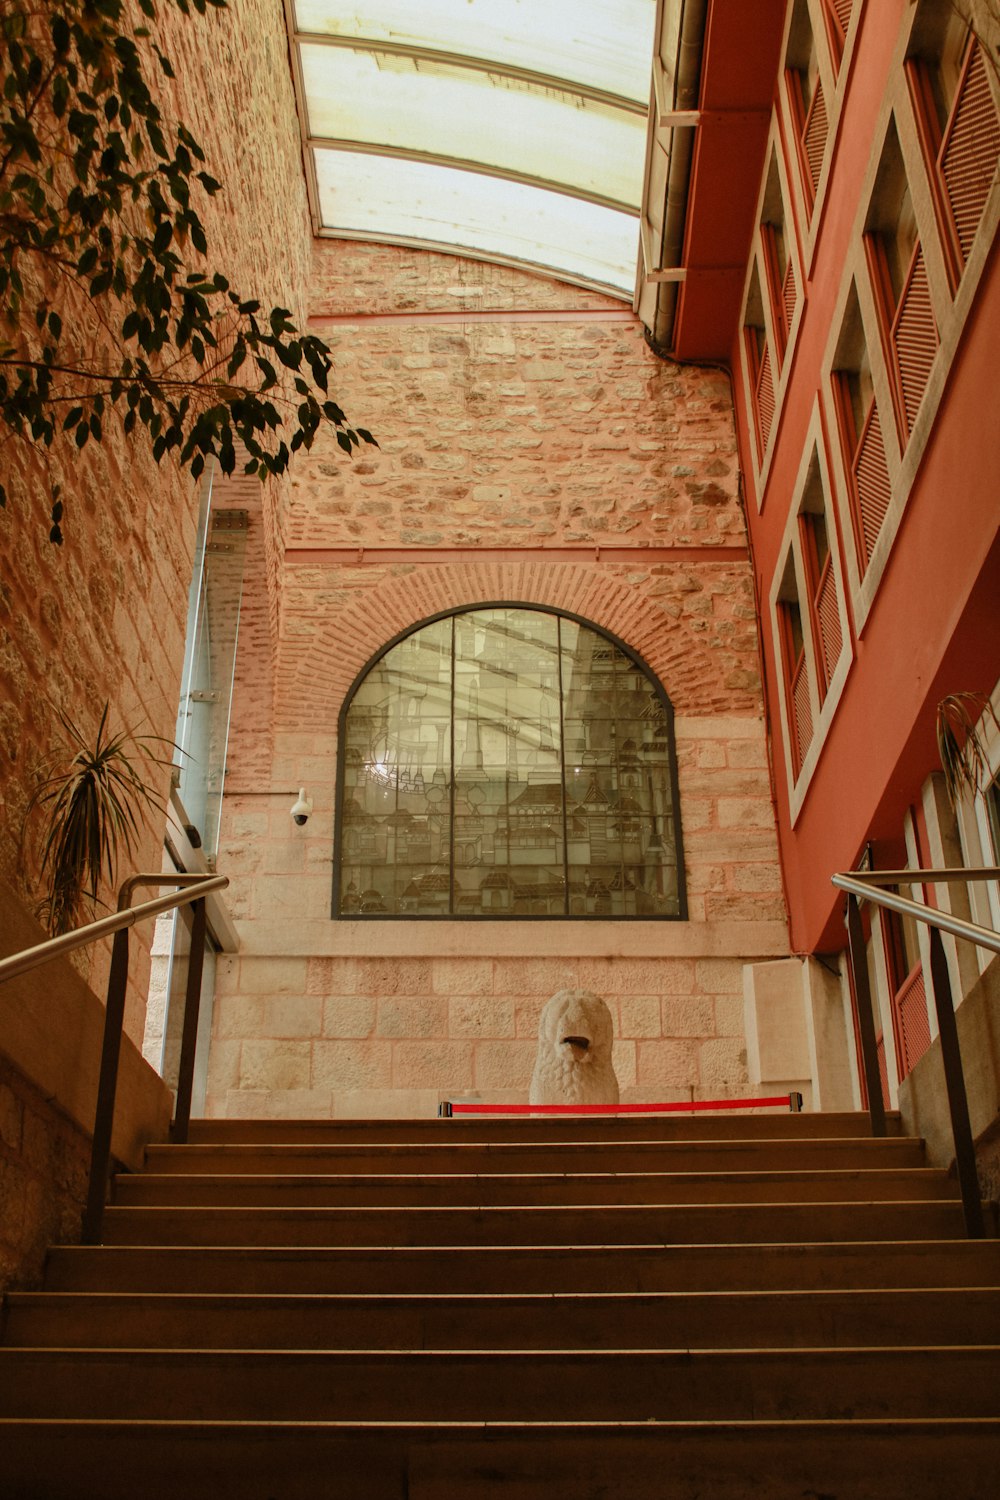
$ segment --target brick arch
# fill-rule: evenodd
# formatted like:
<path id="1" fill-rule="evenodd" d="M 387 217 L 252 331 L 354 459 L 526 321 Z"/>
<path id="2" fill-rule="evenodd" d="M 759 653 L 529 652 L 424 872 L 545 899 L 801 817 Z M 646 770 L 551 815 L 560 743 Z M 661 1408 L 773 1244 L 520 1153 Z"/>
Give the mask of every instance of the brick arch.
<path id="1" fill-rule="evenodd" d="M 627 584 L 604 567 L 525 562 L 489 562 L 416 566 L 401 576 L 388 576 L 338 609 L 332 608 L 315 627 L 307 649 L 294 649 L 297 643 L 285 642 L 288 656 L 277 672 L 280 721 L 297 729 L 322 728 L 333 733 L 345 695 L 367 662 L 393 637 L 416 627 L 422 619 L 447 611 L 509 600 L 568 610 L 616 635 L 643 659 L 662 684 L 677 712 L 694 715 L 719 712 L 731 696 L 724 688 L 722 666 L 683 620 L 676 619 L 637 586 Z"/>

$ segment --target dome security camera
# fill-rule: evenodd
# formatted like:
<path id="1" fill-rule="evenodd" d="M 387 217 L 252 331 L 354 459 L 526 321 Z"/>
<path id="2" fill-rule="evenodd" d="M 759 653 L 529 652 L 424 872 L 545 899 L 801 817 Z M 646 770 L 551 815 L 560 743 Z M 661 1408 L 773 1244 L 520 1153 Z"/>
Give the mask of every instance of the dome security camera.
<path id="1" fill-rule="evenodd" d="M 307 796 L 305 787 L 299 789 L 298 797 L 290 811 L 291 818 L 297 826 L 304 826 L 307 822 L 313 808 L 312 799 Z"/>

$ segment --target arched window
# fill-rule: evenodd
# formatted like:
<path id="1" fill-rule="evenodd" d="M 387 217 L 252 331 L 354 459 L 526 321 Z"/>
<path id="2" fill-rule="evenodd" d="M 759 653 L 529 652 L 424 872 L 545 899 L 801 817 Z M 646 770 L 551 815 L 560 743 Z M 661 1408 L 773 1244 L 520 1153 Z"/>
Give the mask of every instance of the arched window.
<path id="1" fill-rule="evenodd" d="M 620 642 L 575 616 L 513 603 L 468 609 L 431 619 L 388 645 L 368 664 L 348 695 L 340 719 L 333 914 L 344 917 L 682 918 L 686 915 L 671 706 L 649 669 Z"/>

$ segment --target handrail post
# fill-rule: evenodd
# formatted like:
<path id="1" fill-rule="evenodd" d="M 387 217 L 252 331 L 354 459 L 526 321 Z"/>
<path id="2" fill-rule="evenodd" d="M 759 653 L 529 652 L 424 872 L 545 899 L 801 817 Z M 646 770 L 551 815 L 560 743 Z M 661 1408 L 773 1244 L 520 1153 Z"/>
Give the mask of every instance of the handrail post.
<path id="1" fill-rule="evenodd" d="M 887 1134 L 886 1118 L 878 1060 L 872 1003 L 859 901 L 855 895 L 849 893 L 847 911 L 849 950 L 858 1015 L 858 1023 L 872 1135 L 881 1138 Z"/>
<path id="2" fill-rule="evenodd" d="M 940 931 L 930 926 L 931 976 L 955 1151 L 956 1169 L 962 1200 L 967 1236 L 971 1238 L 985 1238 L 985 1228 L 965 1081 L 946 957 Z"/>
<path id="3" fill-rule="evenodd" d="M 191 903 L 192 915 L 191 945 L 189 959 L 174 1121 L 171 1127 L 171 1141 L 182 1144 L 187 1141 L 191 1109 L 195 1060 L 197 1043 L 204 956 L 207 933 L 206 903 L 203 898 Z"/>
<path id="4" fill-rule="evenodd" d="M 100 1074 L 98 1087 L 87 1203 L 83 1219 L 82 1240 L 83 1244 L 100 1244 L 110 1165 L 116 1090 L 127 986 L 129 957 L 128 952 L 129 931 L 127 927 L 115 932 L 108 986 Z"/>

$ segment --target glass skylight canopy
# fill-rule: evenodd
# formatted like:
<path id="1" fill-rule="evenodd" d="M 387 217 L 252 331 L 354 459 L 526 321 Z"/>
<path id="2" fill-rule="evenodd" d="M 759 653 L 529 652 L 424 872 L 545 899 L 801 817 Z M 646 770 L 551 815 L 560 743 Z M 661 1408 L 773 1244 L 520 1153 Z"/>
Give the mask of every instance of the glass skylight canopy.
<path id="1" fill-rule="evenodd" d="M 414 244 L 529 266 L 632 298 L 637 262 L 656 0 L 287 0 L 317 226 L 321 234 Z"/>

